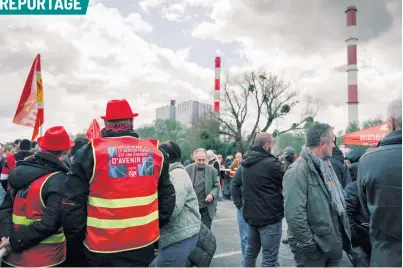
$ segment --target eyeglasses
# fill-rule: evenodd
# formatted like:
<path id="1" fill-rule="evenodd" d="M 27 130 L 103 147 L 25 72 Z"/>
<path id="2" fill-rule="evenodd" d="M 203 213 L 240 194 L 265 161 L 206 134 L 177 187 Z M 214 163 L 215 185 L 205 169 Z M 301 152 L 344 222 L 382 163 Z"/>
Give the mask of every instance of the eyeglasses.
<path id="1" fill-rule="evenodd" d="M 330 128 L 330 125 L 328 124 L 326 124 L 324 129 L 319 136 L 319 138 L 320 140 L 322 136 L 325 132 L 326 131 Z"/>

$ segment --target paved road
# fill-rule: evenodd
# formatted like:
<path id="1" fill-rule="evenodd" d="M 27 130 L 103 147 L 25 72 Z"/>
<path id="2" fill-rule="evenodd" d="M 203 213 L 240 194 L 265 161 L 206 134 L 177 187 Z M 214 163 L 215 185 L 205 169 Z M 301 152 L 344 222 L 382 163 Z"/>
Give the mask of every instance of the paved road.
<path id="1" fill-rule="evenodd" d="M 241 264 L 241 258 L 240 241 L 236 218 L 236 210 L 232 202 L 233 201 L 222 201 L 218 203 L 217 215 L 213 222 L 212 230 L 216 237 L 217 241 L 217 250 L 214 258 L 210 266 L 213 267 L 239 267 Z M 288 245 L 281 244 L 280 249 L 280 264 L 284 267 L 290 267 L 295 266 L 293 255 L 290 250 Z M 344 267 L 352 267 L 351 263 L 345 255 L 341 265 Z M 283 238 L 286 234 L 286 224 L 283 223 Z M 260 255 L 257 261 L 257 266 L 260 266 Z"/>

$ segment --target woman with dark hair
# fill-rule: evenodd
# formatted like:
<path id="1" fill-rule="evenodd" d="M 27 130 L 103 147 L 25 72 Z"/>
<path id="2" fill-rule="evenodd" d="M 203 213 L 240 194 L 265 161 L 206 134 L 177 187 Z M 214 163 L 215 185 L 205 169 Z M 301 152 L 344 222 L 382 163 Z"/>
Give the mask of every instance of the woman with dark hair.
<path id="1" fill-rule="evenodd" d="M 184 267 L 190 254 L 196 247 L 200 230 L 201 218 L 199 210 L 198 200 L 190 178 L 184 167 L 180 162 L 181 156 L 181 150 L 176 143 L 171 141 L 160 144 L 159 148 L 169 155 L 168 162 L 170 163 L 169 167 L 170 179 L 175 188 L 176 196 L 175 208 L 171 216 L 169 223 L 160 229 L 160 238 L 158 243 L 159 247 L 159 254 L 152 263 L 152 267 Z"/>

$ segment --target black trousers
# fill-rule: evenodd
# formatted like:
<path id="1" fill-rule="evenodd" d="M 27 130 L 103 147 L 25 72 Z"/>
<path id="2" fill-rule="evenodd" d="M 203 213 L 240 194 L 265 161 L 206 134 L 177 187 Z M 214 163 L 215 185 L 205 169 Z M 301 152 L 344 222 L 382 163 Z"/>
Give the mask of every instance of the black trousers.
<path id="1" fill-rule="evenodd" d="M 153 243 L 152 245 L 139 249 L 128 251 L 113 253 L 96 253 L 92 252 L 85 248 L 85 254 L 87 258 L 90 267 L 148 267 L 154 258 L 154 250 L 155 246 Z M 110 242 L 113 243 L 113 241 Z"/>
<path id="2" fill-rule="evenodd" d="M 0 181 L 1 183 L 1 187 L 3 187 L 6 192 L 7 190 L 8 180 L 2 180 Z"/>
<path id="3" fill-rule="evenodd" d="M 211 230 L 212 220 L 210 217 L 208 210 L 208 208 L 206 207 L 199 209 L 199 211 L 201 215 L 201 220 L 204 225 L 209 229 Z"/>

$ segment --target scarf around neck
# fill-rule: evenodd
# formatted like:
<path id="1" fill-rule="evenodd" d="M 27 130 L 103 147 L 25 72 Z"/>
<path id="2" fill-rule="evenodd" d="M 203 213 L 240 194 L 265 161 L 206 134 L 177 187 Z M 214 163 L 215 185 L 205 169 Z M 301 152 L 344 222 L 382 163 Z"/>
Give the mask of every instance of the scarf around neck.
<path id="1" fill-rule="evenodd" d="M 331 197 L 331 204 L 333 208 L 337 212 L 339 216 L 343 215 L 346 211 L 346 206 L 345 199 L 346 195 L 331 164 L 330 160 L 323 160 L 314 154 L 310 148 L 306 146 L 303 146 L 303 150 L 308 156 L 312 161 L 315 166 L 319 169 L 323 178 L 327 189 Z"/>
<path id="2" fill-rule="evenodd" d="M 117 124 L 110 124 L 104 127 L 101 131 L 101 136 L 103 136 L 106 134 L 114 132 L 114 133 L 119 132 L 125 132 L 134 133 L 133 126 L 129 123 L 121 123 Z"/>

